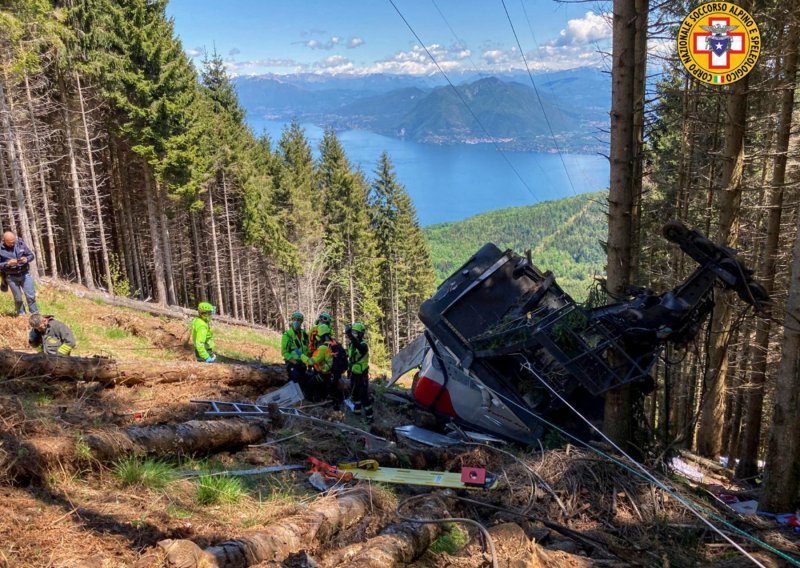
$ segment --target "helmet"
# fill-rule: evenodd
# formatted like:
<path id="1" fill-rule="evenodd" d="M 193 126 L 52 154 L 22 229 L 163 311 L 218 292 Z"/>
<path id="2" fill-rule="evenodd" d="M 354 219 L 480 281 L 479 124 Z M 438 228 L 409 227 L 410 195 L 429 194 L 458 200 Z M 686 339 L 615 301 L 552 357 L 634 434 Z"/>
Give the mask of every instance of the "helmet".
<path id="1" fill-rule="evenodd" d="M 304 319 L 304 315 L 300 312 L 295 312 L 291 314 L 291 320 L 296 321 L 303 321 Z"/>
<path id="2" fill-rule="evenodd" d="M 322 324 L 326 324 L 330 325 L 332 321 L 332 316 L 327 312 L 323 311 L 318 317 L 317 321 Z"/>
<path id="3" fill-rule="evenodd" d="M 331 329 L 329 325 L 325 324 L 320 324 L 317 328 L 317 336 L 319 337 L 323 337 L 326 335 L 330 335 L 331 333 Z"/>
<path id="4" fill-rule="evenodd" d="M 201 302 L 198 306 L 198 311 L 202 313 L 211 313 L 215 310 L 214 309 L 213 305 L 207 302 Z"/>
<path id="5" fill-rule="evenodd" d="M 356 332 L 361 334 L 365 333 L 366 329 L 363 323 L 357 322 L 356 322 L 352 324 L 351 328 L 353 332 Z"/>

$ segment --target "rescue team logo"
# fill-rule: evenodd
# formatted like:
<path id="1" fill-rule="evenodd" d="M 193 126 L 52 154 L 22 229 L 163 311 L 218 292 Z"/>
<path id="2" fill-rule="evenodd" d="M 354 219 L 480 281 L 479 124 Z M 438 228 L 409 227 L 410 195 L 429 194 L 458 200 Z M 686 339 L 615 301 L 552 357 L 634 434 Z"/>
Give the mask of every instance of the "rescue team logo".
<path id="1" fill-rule="evenodd" d="M 758 25 L 750 14 L 742 8 L 729 2 L 706 2 L 695 7 L 686 17 L 680 25 L 677 38 L 677 48 L 680 61 L 688 72 L 697 79 L 707 84 L 726 84 L 736 82 L 748 74 L 755 65 L 759 57 L 761 46 L 761 40 Z"/>

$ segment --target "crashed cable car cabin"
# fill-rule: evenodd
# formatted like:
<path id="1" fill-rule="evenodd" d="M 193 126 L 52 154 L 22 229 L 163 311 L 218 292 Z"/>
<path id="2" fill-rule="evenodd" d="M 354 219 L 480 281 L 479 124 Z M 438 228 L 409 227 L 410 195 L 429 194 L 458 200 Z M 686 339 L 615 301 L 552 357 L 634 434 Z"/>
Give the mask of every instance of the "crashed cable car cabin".
<path id="1" fill-rule="evenodd" d="M 752 279 L 752 272 L 737 259 L 735 250 L 714 244 L 699 232 L 674 221 L 664 226 L 664 236 L 698 263 L 697 269 L 677 287 L 660 295 L 644 287 L 630 287 L 624 300 L 597 308 L 582 307 L 560 288 L 551 272 L 541 272 L 524 257 L 486 243 L 421 306 L 419 316 L 426 329 L 424 334 L 395 357 L 395 375 L 419 366 L 411 391 L 418 404 L 464 427 L 525 444 L 534 443 L 546 430 L 541 418 L 574 428 L 573 414 L 560 397 L 592 419 L 602 419 L 603 393 L 629 383 L 652 389 L 651 370 L 666 343 L 682 345 L 693 339 L 713 309 L 715 288 L 735 291 L 743 301 L 761 311 L 770 300 L 763 287 Z"/>

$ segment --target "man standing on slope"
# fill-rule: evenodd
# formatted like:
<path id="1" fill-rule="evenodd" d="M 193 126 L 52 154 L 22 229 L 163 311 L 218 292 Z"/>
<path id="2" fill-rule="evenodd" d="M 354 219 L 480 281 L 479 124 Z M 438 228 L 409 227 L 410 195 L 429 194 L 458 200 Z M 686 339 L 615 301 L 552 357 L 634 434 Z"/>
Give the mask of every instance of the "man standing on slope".
<path id="1" fill-rule="evenodd" d="M 304 315 L 299 312 L 294 312 L 291 317 L 291 326 L 283 333 L 281 341 L 281 352 L 286 365 L 288 379 L 297 383 L 304 391 L 307 387 L 307 369 L 306 364 L 302 361 L 302 357 L 310 355 L 308 334 L 303 328 Z"/>
<path id="2" fill-rule="evenodd" d="M 39 351 L 48 355 L 69 356 L 71 352 L 76 346 L 76 340 L 70 328 L 65 324 L 57 320 L 52 316 L 43 316 L 39 314 L 34 314 L 30 316 L 29 322 L 31 329 L 29 336 L 29 345 Z"/>
<path id="3" fill-rule="evenodd" d="M 215 308 L 208 302 L 201 302 L 198 306 L 198 316 L 193 319 L 192 326 L 192 344 L 194 348 L 197 361 L 203 361 L 207 363 L 212 363 L 216 361 L 216 356 L 214 353 L 215 345 L 210 324 L 212 316 Z"/>
<path id="4" fill-rule="evenodd" d="M 33 252 L 12 231 L 6 231 L 3 236 L 2 245 L 0 245 L 0 270 L 5 284 L 11 289 L 15 303 L 16 316 L 25 315 L 25 305 L 23 299 L 23 292 L 28 305 L 28 309 L 31 314 L 38 314 L 39 310 L 36 304 L 36 297 L 33 279 L 30 273 L 30 264 L 35 258 Z"/>
<path id="5" fill-rule="evenodd" d="M 369 393 L 369 347 L 364 337 L 366 329 L 363 323 L 356 322 L 346 328 L 345 332 L 349 342 L 347 351 L 348 359 L 348 369 L 352 387 L 352 397 L 354 405 L 354 413 L 359 416 L 363 413 L 367 421 L 371 421 L 373 417 L 372 403 Z"/>

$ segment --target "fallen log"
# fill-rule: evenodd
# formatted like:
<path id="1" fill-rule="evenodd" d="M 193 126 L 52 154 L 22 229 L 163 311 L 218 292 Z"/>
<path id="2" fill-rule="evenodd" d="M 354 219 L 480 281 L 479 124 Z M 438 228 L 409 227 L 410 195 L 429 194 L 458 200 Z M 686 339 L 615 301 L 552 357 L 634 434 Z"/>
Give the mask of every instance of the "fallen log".
<path id="1" fill-rule="evenodd" d="M 289 555 L 330 539 L 338 531 L 347 529 L 360 521 L 370 509 L 370 498 L 367 490 L 355 489 L 342 496 L 328 497 L 317 501 L 305 511 L 287 518 L 260 531 L 201 550 L 195 543 L 185 540 L 164 540 L 157 543 L 161 551 L 147 553 L 137 568 L 161 566 L 188 568 L 243 568 L 263 562 L 281 562 Z"/>
<path id="2" fill-rule="evenodd" d="M 186 455 L 198 453 L 210 453 L 220 450 L 234 450 L 264 439 L 269 430 L 267 420 L 252 421 L 236 419 L 210 421 L 194 420 L 178 424 L 169 424 L 147 427 L 134 427 L 126 429 L 109 429 L 88 433 L 80 438 L 90 449 L 93 457 L 101 461 L 111 461 L 123 456 L 132 455 L 155 454 L 161 455 L 170 454 Z"/>
<path id="3" fill-rule="evenodd" d="M 366 541 L 343 548 L 326 557 L 320 564 L 325 568 L 334 568 L 340 566 L 351 568 L 392 568 L 399 565 L 411 563 L 424 553 L 442 532 L 443 524 L 417 523 L 405 521 L 384 528 L 379 535 Z M 436 519 L 448 516 L 442 503 L 430 498 L 414 510 L 414 516 L 429 519 Z"/>
<path id="4" fill-rule="evenodd" d="M 120 360 L 96 357 L 59 357 L 0 349 L 0 375 L 6 379 L 34 378 L 38 381 L 57 380 L 77 380 L 97 382 L 108 385 L 162 384 L 183 381 L 203 381 L 224 383 L 231 386 L 244 385 L 256 385 L 260 387 L 278 386 L 286 382 L 285 368 L 277 365 L 232 365 L 219 363 L 211 364 L 176 361 L 148 360 Z"/>
<path id="5" fill-rule="evenodd" d="M 68 437 L 46 436 L 18 439 L 8 436 L 0 437 L 1 446 L 6 450 L 0 454 L 0 469 L 13 481 L 42 480 L 54 466 L 69 468 L 87 460 L 87 448 L 92 458 L 101 462 L 111 462 L 127 456 L 146 455 L 187 455 L 199 453 L 207 454 L 223 450 L 234 450 L 264 439 L 269 431 L 269 425 L 266 420 L 250 421 L 239 419 L 226 419 L 210 421 L 193 420 L 184 423 L 124 429 L 110 429 L 94 431 L 79 438 Z"/>

